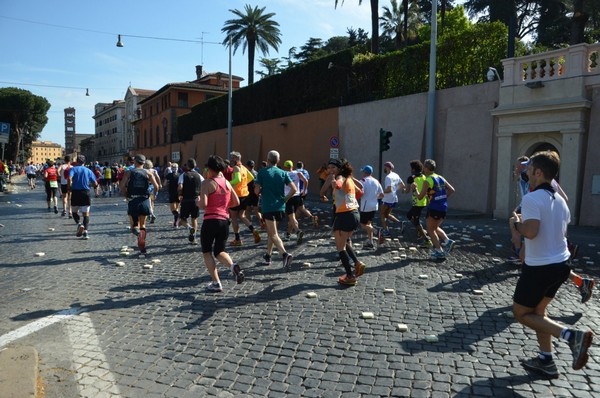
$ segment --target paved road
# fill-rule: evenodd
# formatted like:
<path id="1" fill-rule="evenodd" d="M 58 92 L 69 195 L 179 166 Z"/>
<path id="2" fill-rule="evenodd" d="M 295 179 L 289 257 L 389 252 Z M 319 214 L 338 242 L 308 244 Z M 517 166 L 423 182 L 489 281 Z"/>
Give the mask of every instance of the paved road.
<path id="1" fill-rule="evenodd" d="M 342 273 L 328 227 L 307 228 L 306 244 L 286 243 L 295 256 L 292 270 L 285 273 L 278 261 L 269 266 L 261 265 L 264 243 L 255 244 L 245 231 L 245 247 L 229 251 L 245 270 L 247 281 L 239 286 L 221 269 L 225 292 L 211 295 L 203 287 L 209 281 L 198 246 L 189 245 L 185 231 L 173 229 L 167 204 L 157 204 L 158 221 L 148 229 L 148 255 L 142 258 L 136 250 L 128 257 L 119 256 L 122 245 L 133 247 L 136 241 L 126 228 L 126 204 L 122 197 L 94 199 L 88 241 L 76 239 L 74 221 L 47 212 L 42 190 L 29 191 L 21 180 L 12 194 L 0 196 L 0 346 L 33 346 L 39 352 L 39 369 L 47 397 L 403 397 L 507 396 L 530 397 L 562 396 L 589 397 L 600 396 L 600 351 L 594 345 L 587 369 L 572 371 L 570 349 L 562 342 L 555 344 L 561 377 L 553 382 L 525 372 L 518 361 L 537 352 L 533 334 L 516 323 L 509 313 L 518 270 L 502 260 L 509 255 L 507 222 L 488 219 L 449 219 L 445 227 L 458 242 L 451 256 L 443 262 L 430 261 L 428 251 L 414 248 L 412 230 L 375 251 L 359 253 L 368 268 L 356 287 L 343 288 L 335 282 Z M 583 306 L 575 286 L 563 286 L 550 312 L 555 319 L 584 328 L 600 331 L 599 293 Z M 569 233 L 582 247 L 576 269 L 599 278 L 600 274 L 599 229 L 577 227 Z M 321 204 L 312 204 L 324 221 L 329 210 Z M 439 343 L 426 342 L 427 335 L 437 335 Z M 375 319 L 361 319 L 362 312 L 372 312 Z M 400 333 L 397 324 L 407 324 L 408 330 Z M 152 270 L 143 270 L 143 264 L 153 264 Z M 116 266 L 115 261 L 125 261 L 125 267 Z M 317 298 L 305 297 L 315 291 Z"/>

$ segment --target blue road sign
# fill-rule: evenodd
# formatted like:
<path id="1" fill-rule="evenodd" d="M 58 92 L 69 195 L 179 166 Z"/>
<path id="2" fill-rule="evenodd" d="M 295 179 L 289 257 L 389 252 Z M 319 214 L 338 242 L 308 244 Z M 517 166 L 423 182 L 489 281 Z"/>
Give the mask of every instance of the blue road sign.
<path id="1" fill-rule="evenodd" d="M 10 127 L 10 123 L 0 122 L 0 143 L 8 143 L 9 139 Z"/>

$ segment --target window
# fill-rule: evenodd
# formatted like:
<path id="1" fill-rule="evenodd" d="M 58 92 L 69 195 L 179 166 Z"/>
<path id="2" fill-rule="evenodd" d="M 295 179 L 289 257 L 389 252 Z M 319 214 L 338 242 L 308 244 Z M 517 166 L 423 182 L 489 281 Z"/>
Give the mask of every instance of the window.
<path id="1" fill-rule="evenodd" d="M 147 147 L 147 131 L 148 130 L 144 129 L 144 145 L 142 146 Z"/>
<path id="2" fill-rule="evenodd" d="M 156 145 L 159 145 L 159 126 L 156 126 Z"/>
<path id="3" fill-rule="evenodd" d="M 178 107 L 182 107 L 187 108 L 188 106 L 188 93 L 180 93 L 182 92 L 178 93 Z"/>
<path id="4" fill-rule="evenodd" d="M 149 132 L 149 146 L 151 147 L 153 146 L 153 142 L 152 129 L 150 129 Z"/>

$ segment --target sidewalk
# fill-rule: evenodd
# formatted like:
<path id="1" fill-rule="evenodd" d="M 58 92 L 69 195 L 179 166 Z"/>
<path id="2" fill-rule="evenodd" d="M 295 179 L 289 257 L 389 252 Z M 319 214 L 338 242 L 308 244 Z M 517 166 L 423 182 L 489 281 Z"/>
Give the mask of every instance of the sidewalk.
<path id="1" fill-rule="evenodd" d="M 291 272 L 284 272 L 278 255 L 269 267 L 261 263 L 266 243 L 254 244 L 250 234 L 242 227 L 243 248 L 226 248 L 247 274 L 245 283 L 238 285 L 220 268 L 224 293 L 207 294 L 204 287 L 209 280 L 198 246 L 188 244 L 186 231 L 172 228 L 172 220 L 162 192 L 156 207 L 157 222 L 148 226 L 148 256 L 140 256 L 134 248 L 127 257 L 120 254 L 122 246 L 135 247 L 135 238 L 127 231 L 126 205 L 122 197 L 93 199 L 88 242 L 75 237 L 75 222 L 46 211 L 45 196 L 40 188 L 30 192 L 25 181 L 17 183 L 14 194 L 0 195 L 0 301 L 4 304 L 0 321 L 0 348 L 30 347 L 40 355 L 37 367 L 47 398 L 80 396 L 91 397 L 344 397 L 593 396 L 600 393 L 599 350 L 593 345 L 588 367 L 581 371 L 572 371 L 568 346 L 556 343 L 556 361 L 562 376 L 550 382 L 525 372 L 518 362 L 537 351 L 533 334 L 514 322 L 509 313 L 518 269 L 502 260 L 510 255 L 507 221 L 487 218 L 448 218 L 444 227 L 457 244 L 446 261 L 431 261 L 428 250 L 415 247 L 413 226 L 386 243 L 376 251 L 362 251 L 363 233 L 359 232 L 354 240 L 359 259 L 368 265 L 357 286 L 345 288 L 336 283 L 342 273 L 330 232 L 330 204 L 308 202 L 308 208 L 317 212 L 322 224 L 317 230 L 305 224 L 305 244 L 284 243 L 295 256 Z M 577 327 L 600 330 L 599 292 L 584 306 L 574 285 L 562 286 L 550 311 L 552 318 Z M 599 231 L 574 226 L 568 235 L 581 246 L 576 270 L 600 278 Z M 19 330 L 23 335 L 2 346 L 2 339 Z M 23 327 L 45 323 L 49 325 L 24 333 Z M 23 382 L 32 383 L 35 377 L 23 372 Z M 36 369 L 34 360 L 27 368 Z"/>

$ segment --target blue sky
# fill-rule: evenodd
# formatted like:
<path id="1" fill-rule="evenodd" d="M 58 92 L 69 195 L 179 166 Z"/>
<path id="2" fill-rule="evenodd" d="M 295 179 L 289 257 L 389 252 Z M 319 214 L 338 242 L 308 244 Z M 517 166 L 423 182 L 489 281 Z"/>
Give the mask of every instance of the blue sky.
<path id="1" fill-rule="evenodd" d="M 156 90 L 168 83 L 195 80 L 195 65 L 202 64 L 207 72 L 228 72 L 228 50 L 222 45 L 123 37 L 124 47 L 116 48 L 117 34 L 185 39 L 220 43 L 224 36 L 221 32 L 224 21 L 234 17 L 228 9 L 243 9 L 245 4 L 267 8 L 266 12 L 274 12 L 282 34 L 282 43 L 278 52 L 271 50 L 267 58 L 280 58 L 287 55 L 289 48 L 302 46 L 311 37 L 326 39 L 338 35 L 345 36 L 347 27 L 362 28 L 370 32 L 370 8 L 367 0 L 360 7 L 357 0 L 346 0 L 342 7 L 334 8 L 334 0 L 273 0 L 257 2 L 230 0 L 186 0 L 166 1 L 162 0 L 126 1 L 107 0 L 99 1 L 65 0 L 1 0 L 0 15 L 0 87 L 19 87 L 46 98 L 52 106 L 48 114 L 49 120 L 40 138 L 64 145 L 64 108 L 72 106 L 76 108 L 76 129 L 78 133 L 94 133 L 93 108 L 96 103 L 123 99 L 128 86 Z M 247 57 L 240 46 L 232 61 L 232 73 L 247 79 Z M 33 85 L 63 86 L 76 88 L 43 87 Z M 78 28 L 83 30 L 62 28 L 49 25 Z M 89 88 L 90 96 L 85 97 L 85 88 Z M 38 22 L 30 23 L 14 19 Z"/>

